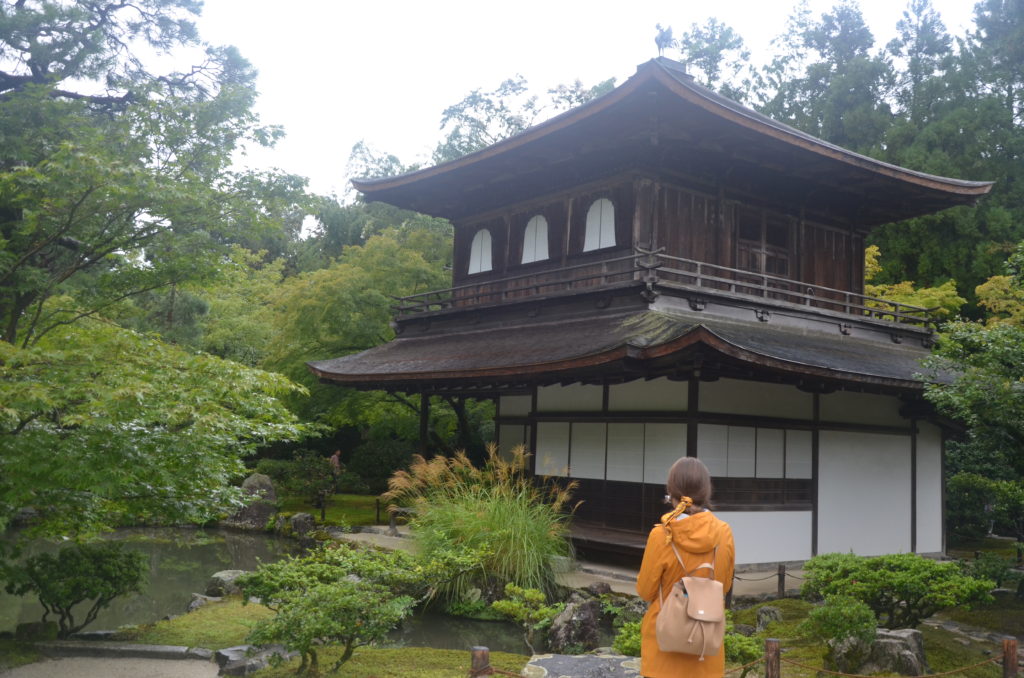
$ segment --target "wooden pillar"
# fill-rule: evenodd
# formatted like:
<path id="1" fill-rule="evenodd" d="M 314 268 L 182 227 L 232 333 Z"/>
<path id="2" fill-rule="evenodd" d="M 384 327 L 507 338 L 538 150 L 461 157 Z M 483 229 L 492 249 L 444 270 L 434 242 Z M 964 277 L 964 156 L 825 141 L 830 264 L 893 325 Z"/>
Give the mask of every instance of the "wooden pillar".
<path id="1" fill-rule="evenodd" d="M 687 428 L 686 455 L 689 457 L 698 457 L 698 433 L 699 411 L 699 365 L 689 377 L 688 390 Z"/>
<path id="2" fill-rule="evenodd" d="M 819 465 L 820 427 L 820 393 L 813 393 L 812 460 L 812 482 L 811 486 L 812 500 L 812 523 L 811 546 L 811 556 L 818 555 L 819 511 L 819 496 L 820 474 Z"/>
<path id="3" fill-rule="evenodd" d="M 472 678 L 479 676 L 492 675 L 492 671 L 489 659 L 489 648 L 481 646 L 475 646 L 471 648 L 471 665 L 469 675 Z"/>
<path id="4" fill-rule="evenodd" d="M 422 456 L 427 457 L 428 446 L 429 414 L 429 395 L 421 393 L 419 413 L 420 414 L 419 429 L 419 442 L 420 452 Z"/>
<path id="5" fill-rule="evenodd" d="M 770 638 L 765 640 L 765 678 L 781 678 L 779 640 Z"/>
<path id="6" fill-rule="evenodd" d="M 1013 637 L 1003 638 L 1003 670 L 1002 674 L 1003 678 L 1016 678 L 1018 674 L 1018 640 Z"/>
<path id="7" fill-rule="evenodd" d="M 911 438 L 910 461 L 911 478 L 910 491 L 910 553 L 917 553 L 917 522 L 918 518 L 917 507 L 918 483 L 917 485 L 918 465 L 917 440 L 918 428 L 916 419 L 911 419 Z"/>

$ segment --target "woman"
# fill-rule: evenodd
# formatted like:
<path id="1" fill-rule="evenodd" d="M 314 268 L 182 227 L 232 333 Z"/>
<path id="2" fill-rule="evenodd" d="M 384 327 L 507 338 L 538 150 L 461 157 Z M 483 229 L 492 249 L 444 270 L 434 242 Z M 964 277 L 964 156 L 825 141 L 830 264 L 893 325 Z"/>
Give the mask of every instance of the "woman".
<path id="1" fill-rule="evenodd" d="M 647 678 L 714 678 L 724 675 L 724 649 L 714 656 L 701 657 L 694 655 L 661 651 L 656 640 L 655 623 L 661 607 L 659 591 L 665 596 L 684 574 L 683 564 L 687 573 L 698 565 L 715 560 L 715 578 L 722 583 L 726 594 L 732 586 L 735 552 L 731 527 L 710 513 L 711 481 L 706 465 L 694 457 L 685 457 L 678 460 L 669 471 L 666 498 L 676 508 L 663 516 L 660 524 L 654 526 L 649 535 L 637 581 L 637 593 L 650 604 L 642 623 L 641 674 Z M 683 561 L 681 566 L 672 548 L 673 542 Z M 694 574 L 706 575 L 708 571 L 702 570 Z"/>

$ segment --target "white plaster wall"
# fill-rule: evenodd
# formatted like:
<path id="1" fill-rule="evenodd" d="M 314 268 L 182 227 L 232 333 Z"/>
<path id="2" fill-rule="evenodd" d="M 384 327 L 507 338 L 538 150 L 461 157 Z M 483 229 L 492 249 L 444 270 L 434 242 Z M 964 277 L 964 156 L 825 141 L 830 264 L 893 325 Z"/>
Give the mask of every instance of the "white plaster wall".
<path id="1" fill-rule="evenodd" d="M 921 553 L 934 553 L 943 551 L 942 536 L 942 496 L 941 431 L 934 425 L 921 422 L 917 439 L 917 551 Z"/>
<path id="2" fill-rule="evenodd" d="M 786 478 L 812 479 L 812 432 L 804 430 L 786 430 Z"/>
<path id="3" fill-rule="evenodd" d="M 803 392 L 792 386 L 727 379 L 720 379 L 712 382 L 700 382 L 699 407 L 702 412 L 725 413 L 809 420 L 813 418 L 813 395 Z"/>
<path id="4" fill-rule="evenodd" d="M 608 428 L 607 457 L 607 480 L 641 482 L 643 478 L 644 466 L 644 433 L 645 425 L 641 423 L 609 423 Z"/>
<path id="5" fill-rule="evenodd" d="M 820 417 L 823 422 L 837 422 L 909 427 L 909 422 L 899 415 L 900 401 L 897 397 L 855 392 L 839 391 L 830 394 L 822 395 L 820 401 Z"/>
<path id="6" fill-rule="evenodd" d="M 603 479 L 605 472 L 606 423 L 573 423 L 571 430 L 570 452 L 569 463 L 569 476 L 574 478 Z"/>
<path id="7" fill-rule="evenodd" d="M 539 422 L 537 426 L 537 447 L 535 465 L 535 471 L 537 475 L 545 475 L 564 476 L 568 473 L 570 424 L 563 422 Z"/>
<path id="8" fill-rule="evenodd" d="M 666 411 L 685 412 L 688 407 L 688 381 L 672 381 L 666 378 L 660 378 L 647 381 L 640 379 L 620 384 L 610 385 L 609 390 L 609 410 L 614 411 Z"/>
<path id="9" fill-rule="evenodd" d="M 665 482 L 670 468 L 679 458 L 686 455 L 686 446 L 687 428 L 686 424 L 662 423 L 646 423 L 645 427 L 644 448 L 644 482 L 650 483 L 661 484 Z"/>
<path id="10" fill-rule="evenodd" d="M 553 385 L 538 388 L 537 399 L 537 406 L 538 412 L 596 412 L 602 410 L 603 402 L 603 387 L 595 385 L 572 384 L 567 386 Z"/>
<path id="11" fill-rule="evenodd" d="M 519 424 L 512 425 L 501 425 L 498 427 L 499 437 L 499 449 L 503 456 L 507 456 L 512 449 L 519 445 L 527 445 L 528 447 L 529 442 L 526 438 L 527 426 Z"/>
<path id="12" fill-rule="evenodd" d="M 517 395 L 513 396 L 501 396 L 499 404 L 499 413 L 503 416 L 525 416 L 529 414 L 532 404 L 532 397 L 528 395 Z"/>
<path id="13" fill-rule="evenodd" d="M 818 553 L 853 552 L 860 555 L 877 555 L 910 551 L 910 436 L 899 435 L 822 431 L 820 435 L 819 460 L 819 494 Z"/>
<path id="14" fill-rule="evenodd" d="M 733 532 L 736 549 L 736 564 L 770 563 L 810 559 L 811 552 L 812 515 L 810 511 L 766 511 L 734 512 L 715 512 L 718 517 L 730 524 Z"/>

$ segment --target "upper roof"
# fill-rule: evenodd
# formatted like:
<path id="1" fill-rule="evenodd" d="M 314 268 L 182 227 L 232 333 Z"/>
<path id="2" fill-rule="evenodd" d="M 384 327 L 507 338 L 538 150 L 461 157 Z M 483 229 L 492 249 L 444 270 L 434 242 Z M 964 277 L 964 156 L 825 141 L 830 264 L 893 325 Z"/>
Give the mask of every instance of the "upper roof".
<path id="1" fill-rule="evenodd" d="M 784 205 L 800 207 L 825 218 L 868 227 L 971 203 L 989 191 L 993 182 L 961 180 L 927 174 L 882 162 L 840 147 L 773 120 L 697 84 L 678 62 L 660 57 L 640 65 L 635 75 L 611 92 L 491 146 L 449 162 L 393 177 L 353 180 L 352 184 L 369 198 L 435 216 L 459 219 L 630 169 L 676 174 Z"/>

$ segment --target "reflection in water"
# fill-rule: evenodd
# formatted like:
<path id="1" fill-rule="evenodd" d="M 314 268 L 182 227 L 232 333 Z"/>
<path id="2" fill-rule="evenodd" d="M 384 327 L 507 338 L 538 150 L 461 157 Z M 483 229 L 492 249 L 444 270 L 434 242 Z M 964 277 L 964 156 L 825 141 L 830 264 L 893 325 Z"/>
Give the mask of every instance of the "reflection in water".
<path id="1" fill-rule="evenodd" d="M 404 622 L 402 626 L 391 633 L 385 645 L 389 647 L 429 647 L 438 649 L 467 650 L 474 646 L 486 646 L 492 651 L 498 651 L 522 654 L 531 654 L 524 641 L 522 632 L 518 626 L 510 622 L 484 621 L 449 617 L 438 613 L 428 611 L 415 614 Z"/>
<path id="2" fill-rule="evenodd" d="M 297 550 L 297 542 L 267 534 L 210 529 L 206 530 L 183 528 L 130 528 L 116 531 L 108 537 L 126 544 L 128 548 L 146 553 L 149 564 L 148 581 L 140 595 L 115 599 L 86 630 L 113 629 L 121 625 L 153 622 L 166 616 L 185 613 L 192 592 L 204 593 L 209 577 L 215 572 L 227 569 L 252 570 L 261 562 L 270 562 Z M 30 595 L 18 597 L 8 595 L 0 590 L 0 631 L 13 630 L 17 623 L 41 620 L 43 610 L 37 599 Z M 29 554 L 47 551 L 56 552 L 61 545 L 53 542 L 37 542 L 26 549 Z"/>

